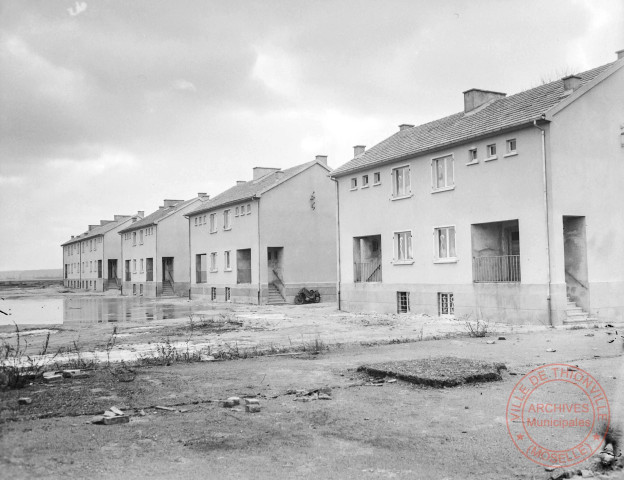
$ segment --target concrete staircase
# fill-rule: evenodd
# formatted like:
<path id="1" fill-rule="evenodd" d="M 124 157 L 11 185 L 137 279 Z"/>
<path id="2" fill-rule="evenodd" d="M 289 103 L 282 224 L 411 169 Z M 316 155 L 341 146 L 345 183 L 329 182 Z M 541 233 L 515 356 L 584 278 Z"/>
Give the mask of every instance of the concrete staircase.
<path id="1" fill-rule="evenodd" d="M 169 281 L 164 281 L 163 283 L 163 287 L 161 296 L 175 296 L 175 292 L 173 288 L 173 287 Z"/>
<path id="2" fill-rule="evenodd" d="M 567 299 L 566 314 L 566 318 L 562 321 L 566 325 L 570 325 L 581 324 L 594 323 L 598 320 L 585 311 L 574 302 L 568 297 Z"/>
<path id="3" fill-rule="evenodd" d="M 107 284 L 107 290 L 114 290 L 119 289 L 119 288 L 115 279 L 108 279 Z"/>
<path id="4" fill-rule="evenodd" d="M 286 303 L 284 298 L 281 294 L 278 288 L 272 283 L 269 284 L 269 289 L 268 304 L 273 304 L 271 305 L 280 304 L 284 304 Z"/>

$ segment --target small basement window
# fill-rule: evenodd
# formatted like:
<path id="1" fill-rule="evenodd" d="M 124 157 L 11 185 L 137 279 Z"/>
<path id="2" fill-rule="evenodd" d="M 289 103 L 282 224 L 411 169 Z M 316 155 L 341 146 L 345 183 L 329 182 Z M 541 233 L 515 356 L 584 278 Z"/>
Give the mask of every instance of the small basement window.
<path id="1" fill-rule="evenodd" d="M 410 309 L 409 300 L 409 292 L 399 292 L 401 291 L 397 292 L 397 313 L 409 313 Z"/>
<path id="2" fill-rule="evenodd" d="M 225 287 L 225 301 L 230 301 L 231 299 L 231 291 L 230 287 Z"/>
<path id="3" fill-rule="evenodd" d="M 216 287 L 211 287 L 211 300 L 214 301 L 216 300 Z"/>
<path id="4" fill-rule="evenodd" d="M 447 292 L 438 292 L 438 316 L 450 315 L 454 315 L 454 300 L 453 293 Z"/>

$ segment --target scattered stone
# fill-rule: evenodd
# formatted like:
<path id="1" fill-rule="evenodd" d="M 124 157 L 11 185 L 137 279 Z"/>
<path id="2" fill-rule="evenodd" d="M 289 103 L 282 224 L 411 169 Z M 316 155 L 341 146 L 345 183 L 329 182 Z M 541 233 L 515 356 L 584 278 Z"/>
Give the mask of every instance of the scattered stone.
<path id="1" fill-rule="evenodd" d="M 545 467 L 545 471 L 547 472 L 551 472 L 555 470 L 555 467 L 549 466 L 550 467 Z"/>
<path id="2" fill-rule="evenodd" d="M 588 333 L 584 335 L 587 337 L 593 337 L 594 335 L 594 333 Z"/>
<path id="3" fill-rule="evenodd" d="M 465 406 L 466 411 L 468 409 L 470 408 L 467 406 Z"/>
<path id="4" fill-rule="evenodd" d="M 84 378 L 89 377 L 89 373 L 86 372 L 79 369 L 66 369 L 61 372 L 62 376 L 65 378 Z"/>
<path id="5" fill-rule="evenodd" d="M 311 398 L 306 396 L 299 396 L 294 398 L 294 401 L 303 402 L 307 402 L 311 401 Z"/>
<path id="6" fill-rule="evenodd" d="M 322 387 L 317 390 L 318 393 L 328 394 L 326 395 L 331 395 L 332 391 L 333 390 L 329 387 Z"/>
<path id="7" fill-rule="evenodd" d="M 18 399 L 18 404 L 21 405 L 28 405 L 32 403 L 32 398 L 28 397 L 22 397 Z"/>
<path id="8" fill-rule="evenodd" d="M 493 340 L 490 340 L 486 341 L 486 344 L 495 344 L 495 341 Z"/>
<path id="9" fill-rule="evenodd" d="M 129 423 L 130 418 L 127 416 L 115 416 L 113 417 L 103 417 L 103 419 L 99 422 L 95 422 L 93 423 L 98 423 L 106 425 L 113 425 L 120 424 Z"/>
<path id="10" fill-rule="evenodd" d="M 547 352 L 552 352 L 550 353 L 556 352 L 556 349 L 550 348 L 546 349 Z"/>
<path id="11" fill-rule="evenodd" d="M 163 406 L 155 406 L 154 408 L 156 409 L 170 411 L 176 411 L 176 409 L 174 408 Z"/>
<path id="12" fill-rule="evenodd" d="M 141 416 L 146 416 L 146 412 L 142 409 L 137 413 Z"/>
<path id="13" fill-rule="evenodd" d="M 396 383 L 397 381 L 397 379 L 393 378 L 394 379 L 390 379 L 385 382 L 387 383 Z"/>
<path id="14" fill-rule="evenodd" d="M 103 415 L 103 416 L 108 417 L 113 417 L 118 416 L 117 414 L 109 410 L 106 410 Z"/>
<path id="15" fill-rule="evenodd" d="M 114 406 L 111 406 L 109 410 L 117 415 L 121 416 L 125 415 L 123 414 L 125 413 L 118 408 Z"/>
<path id="16" fill-rule="evenodd" d="M 234 396 L 230 397 L 228 397 L 226 401 L 231 402 L 235 405 L 240 405 L 241 401 L 240 397 Z"/>
<path id="17" fill-rule="evenodd" d="M 259 405 L 260 403 L 258 399 L 256 398 L 245 398 L 245 404 L 248 405 Z"/>
<path id="18" fill-rule="evenodd" d="M 577 371 L 577 368 L 570 366 L 566 369 L 569 371 Z"/>
<path id="19" fill-rule="evenodd" d="M 500 336 L 499 335 L 498 340 L 506 340 L 506 337 L 502 336 Z"/>
<path id="20" fill-rule="evenodd" d="M 248 413 L 256 413 L 260 412 L 261 408 L 259 404 L 247 404 L 245 407 L 245 411 Z"/>
<path id="21" fill-rule="evenodd" d="M 553 480 L 558 480 L 566 478 L 568 478 L 566 475 L 567 472 L 563 469 L 556 469 L 552 474 L 550 478 Z"/>
<path id="22" fill-rule="evenodd" d="M 201 354 L 200 357 L 200 361 L 205 362 L 210 362 L 215 361 L 215 357 L 211 355 Z"/>
<path id="23" fill-rule="evenodd" d="M 43 378 L 44 382 L 49 383 L 61 381 L 63 379 L 63 375 L 62 374 L 58 374 L 55 372 L 46 372 L 43 374 Z"/>
<path id="24" fill-rule="evenodd" d="M 594 475 L 592 471 L 584 469 L 582 469 L 581 471 L 581 475 L 583 478 L 587 478 L 595 476 Z"/>
<path id="25" fill-rule="evenodd" d="M 332 396 L 327 394 L 321 393 L 318 394 L 318 399 L 321 400 L 332 400 Z"/>

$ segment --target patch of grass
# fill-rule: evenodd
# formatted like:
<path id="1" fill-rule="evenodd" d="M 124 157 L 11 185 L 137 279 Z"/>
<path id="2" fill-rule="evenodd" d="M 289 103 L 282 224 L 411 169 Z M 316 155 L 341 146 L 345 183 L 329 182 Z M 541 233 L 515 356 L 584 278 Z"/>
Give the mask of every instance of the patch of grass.
<path id="1" fill-rule="evenodd" d="M 31 380 L 41 375 L 46 365 L 46 358 L 43 356 L 47 355 L 50 337 L 50 332 L 48 332 L 38 353 L 32 356 L 28 353 L 29 347 L 28 339 L 22 337 L 18 326 L 15 324 L 15 336 L 12 341 L 2 340 L 2 344 L 0 344 L 0 388 L 22 388 Z"/>
<path id="2" fill-rule="evenodd" d="M 474 360 L 452 357 L 439 357 L 433 358 L 407 361 L 387 362 L 360 366 L 357 371 L 364 372 L 375 377 L 383 377 L 390 376 L 413 383 L 440 388 L 457 386 L 461 384 L 502 380 L 500 372 L 507 367 L 503 364 L 496 364 Z"/>
<path id="3" fill-rule="evenodd" d="M 479 319 L 479 318 L 474 322 L 471 321 L 470 315 L 462 317 L 464 324 L 469 336 L 472 337 L 479 338 L 487 336 L 489 327 L 489 325 L 487 321 Z"/>

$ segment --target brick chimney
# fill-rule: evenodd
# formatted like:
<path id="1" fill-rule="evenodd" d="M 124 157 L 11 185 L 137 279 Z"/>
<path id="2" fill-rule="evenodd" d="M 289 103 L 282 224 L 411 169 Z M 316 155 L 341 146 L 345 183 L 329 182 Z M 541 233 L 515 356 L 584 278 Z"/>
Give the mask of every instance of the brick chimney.
<path id="1" fill-rule="evenodd" d="M 237 180 L 236 183 L 236 185 L 239 185 L 247 183 L 245 180 Z"/>
<path id="2" fill-rule="evenodd" d="M 401 131 L 414 127 L 414 125 L 412 124 L 403 124 L 399 125 L 400 132 Z"/>
<path id="3" fill-rule="evenodd" d="M 471 89 L 464 92 L 464 112 L 467 113 L 491 101 L 500 99 L 505 97 L 507 95 L 505 93 L 476 89 Z"/>
<path id="4" fill-rule="evenodd" d="M 114 222 L 111 220 L 100 220 L 100 226 L 104 226 L 105 225 Z"/>
<path id="5" fill-rule="evenodd" d="M 354 151 L 354 157 L 356 157 L 364 153 L 366 147 L 363 145 L 357 145 L 353 147 Z"/>
<path id="6" fill-rule="evenodd" d="M 199 192 L 198 194 L 198 198 L 203 198 L 208 197 L 209 199 L 209 195 L 205 192 Z"/>
<path id="7" fill-rule="evenodd" d="M 90 224 L 89 226 L 88 224 L 88 231 L 90 231 L 95 228 L 99 226 L 100 225 L 94 225 Z"/>
<path id="8" fill-rule="evenodd" d="M 617 58 L 618 60 L 624 58 L 624 49 L 617 51 L 616 52 Z"/>
<path id="9" fill-rule="evenodd" d="M 164 205 L 162 205 L 166 208 L 174 206 L 179 203 L 183 202 L 183 200 L 164 199 Z"/>
<path id="10" fill-rule="evenodd" d="M 137 211 L 137 215 L 138 217 L 143 218 L 145 213 L 144 211 Z"/>
<path id="11" fill-rule="evenodd" d="M 316 155 L 315 160 L 320 163 L 321 163 L 326 166 L 327 166 L 327 162 L 328 156 L 326 155 Z"/>
<path id="12" fill-rule="evenodd" d="M 575 75 L 571 75 L 562 78 L 564 85 L 564 90 L 567 91 L 573 91 L 577 89 L 577 88 L 581 86 L 581 78 Z"/>
<path id="13" fill-rule="evenodd" d="M 265 176 L 272 173 L 276 172 L 280 170 L 279 168 L 265 167 L 254 167 L 253 170 L 253 180 L 256 180 Z"/>

